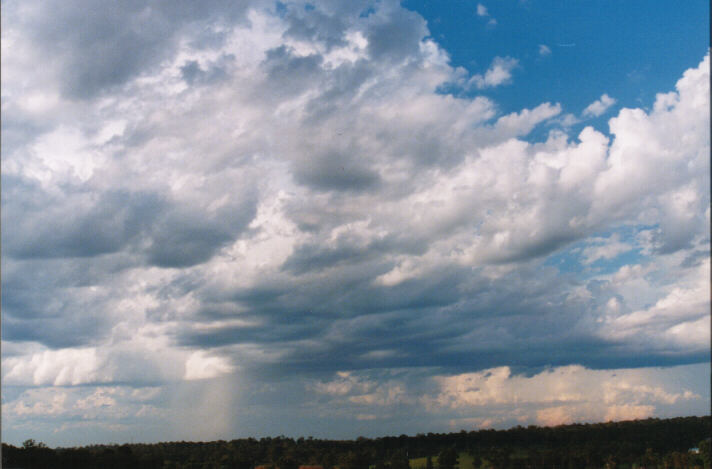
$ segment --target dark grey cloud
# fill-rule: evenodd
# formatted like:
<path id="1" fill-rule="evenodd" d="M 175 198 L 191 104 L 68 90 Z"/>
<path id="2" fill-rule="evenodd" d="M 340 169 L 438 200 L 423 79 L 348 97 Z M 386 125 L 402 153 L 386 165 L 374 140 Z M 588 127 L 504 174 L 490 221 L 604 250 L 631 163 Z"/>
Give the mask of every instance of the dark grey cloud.
<path id="1" fill-rule="evenodd" d="M 3 204 L 3 225 L 13 229 L 4 231 L 4 253 L 17 259 L 92 257 L 127 250 L 141 252 L 144 248 L 149 264 L 165 267 L 186 267 L 207 261 L 221 247 L 238 236 L 255 216 L 256 198 L 245 191 L 237 201 L 211 213 L 199 210 L 180 207 L 156 193 L 131 193 L 123 191 L 107 191 L 97 194 L 78 188 L 58 199 L 44 191 L 35 183 L 9 176 L 3 180 L 3 193 L 7 196 Z"/>
<path id="2" fill-rule="evenodd" d="M 56 317 L 45 316 L 38 320 L 28 320 L 8 314 L 3 319 L 2 339 L 20 342 L 32 341 L 40 343 L 52 349 L 72 347 L 79 347 L 96 344 L 99 340 L 103 339 L 110 328 L 111 324 L 108 318 L 104 319 L 96 317 L 88 319 L 77 314 L 71 309 L 57 311 Z M 88 305 L 77 305 L 85 308 Z"/>
<path id="3" fill-rule="evenodd" d="M 70 260 L 60 258 L 16 260 L 5 258 L 2 265 L 3 275 L 2 281 L 3 339 L 22 342 L 35 341 L 52 348 L 94 345 L 101 342 L 114 324 L 111 317 L 106 311 L 107 302 L 113 301 L 115 293 L 101 287 L 111 283 L 114 277 L 134 265 L 135 260 L 123 255 L 108 255 L 94 258 L 77 258 Z"/>
<path id="4" fill-rule="evenodd" d="M 6 108 L 2 121 L 1 128 L 3 140 L 3 155 L 6 157 L 13 154 L 15 150 L 35 142 L 38 136 L 50 130 L 54 126 L 49 122 L 40 121 L 34 116 L 30 115 L 24 110 L 10 103 Z"/>
<path id="5" fill-rule="evenodd" d="M 157 194 L 117 192 L 109 191 L 96 194 L 79 189 L 74 192 L 67 192 L 62 199 L 43 190 L 38 184 L 9 176 L 3 179 L 3 192 L 6 197 L 3 203 L 3 226 L 12 228 L 3 230 L 4 253 L 15 258 L 80 257 L 90 257 L 119 251 L 136 238 L 167 205 Z"/>
<path id="6" fill-rule="evenodd" d="M 61 3 L 52 8 L 53 14 L 37 18 L 31 28 L 38 44 L 47 55 L 61 61 L 62 88 L 69 96 L 79 98 L 91 98 L 107 88 L 121 84 L 169 56 L 174 50 L 172 26 L 160 15 L 148 9 L 140 2 L 130 2 L 107 5 L 91 4 L 86 2 Z"/>
<path id="7" fill-rule="evenodd" d="M 256 199 L 246 194 L 246 199 L 238 203 L 224 207 L 212 214 L 207 214 L 195 209 L 191 210 L 176 208 L 168 211 L 152 223 L 150 229 L 150 246 L 146 249 L 148 263 L 161 267 L 187 267 L 205 262 L 211 258 L 217 250 L 232 240 L 236 239 L 254 217 L 256 210 Z"/>
<path id="8" fill-rule="evenodd" d="M 421 40 L 429 34 L 425 20 L 416 13 L 411 11 L 399 8 L 392 12 L 384 21 L 374 22 L 369 28 L 366 35 L 368 42 L 368 52 L 373 59 L 379 61 L 384 60 L 397 63 L 419 55 L 419 45 Z"/>
<path id="9" fill-rule="evenodd" d="M 187 267 L 210 260 L 216 249 L 231 239 L 231 233 L 221 230 L 219 226 L 206 226 L 196 225 L 198 218 L 178 219 L 170 219 L 160 226 L 157 235 L 153 237 L 151 246 L 147 251 L 149 263 L 160 267 Z"/>
<path id="10" fill-rule="evenodd" d="M 340 118 L 349 115 L 348 110 L 355 104 L 353 100 L 361 88 L 369 78 L 374 76 L 377 71 L 368 61 L 360 59 L 352 63 L 347 62 L 329 71 L 324 77 L 323 91 L 318 96 L 311 99 L 306 106 L 308 114 L 306 122 L 312 125 L 317 125 L 326 119 L 336 115 Z M 351 124 L 345 121 L 342 125 L 345 129 Z M 343 129 L 337 131 L 337 135 L 344 135 Z"/>
<path id="11" fill-rule="evenodd" d="M 380 177 L 378 173 L 364 165 L 357 162 L 353 157 L 334 152 L 325 154 L 321 156 L 312 155 L 311 159 L 300 163 L 295 169 L 294 176 L 298 182 L 322 191 L 336 190 L 341 191 L 363 191 L 377 187 L 380 181 Z"/>
<path id="12" fill-rule="evenodd" d="M 299 40 L 324 44 L 328 50 L 335 46 L 342 46 L 346 43 L 343 38 L 347 26 L 338 13 L 331 14 L 312 8 L 307 8 L 299 5 L 289 9 L 290 10 L 285 19 L 289 25 L 284 34 L 288 37 Z"/>
<path id="13" fill-rule="evenodd" d="M 317 53 L 304 56 L 295 55 L 293 50 L 283 45 L 267 51 L 265 59 L 262 65 L 268 77 L 268 85 L 270 92 L 282 98 L 301 93 L 313 86 L 315 82 L 321 79 L 320 74 L 323 57 Z"/>
<path id="14" fill-rule="evenodd" d="M 229 76 L 227 70 L 235 58 L 231 55 L 224 55 L 215 63 L 209 64 L 208 68 L 204 70 L 197 61 L 193 60 L 188 61 L 180 68 L 183 79 L 190 85 L 209 85 L 225 79 Z"/>
<path id="15" fill-rule="evenodd" d="M 692 250 L 685 259 L 681 262 L 680 266 L 686 268 L 699 266 L 704 260 L 710 257 L 710 252 L 709 248 L 704 249 Z"/>
<path id="16" fill-rule="evenodd" d="M 245 2 L 231 2 L 219 0 L 204 2 L 199 6 L 189 1 L 147 3 L 138 1 L 129 1 L 109 4 L 85 0 L 77 0 L 46 5 L 28 18 L 28 24 L 24 25 L 45 59 L 59 67 L 61 88 L 66 95 L 72 98 L 89 99 L 105 91 L 121 85 L 145 72 L 156 69 L 161 61 L 171 58 L 176 51 L 179 34 L 189 27 L 203 29 L 198 24 L 209 25 L 225 21 L 228 25 L 246 21 L 245 14 L 249 4 Z"/>
<path id="17" fill-rule="evenodd" d="M 333 371 L 347 369 L 415 367 L 439 367 L 455 372 L 466 372 L 507 365 L 529 369 L 545 366 L 561 366 L 575 363 L 596 368 L 616 366 L 645 366 L 664 356 L 666 363 L 692 363 L 701 352 L 691 351 L 672 358 L 662 349 L 632 358 L 633 344 L 600 338 L 587 322 L 607 298 L 608 283 L 592 282 L 589 288 L 597 300 L 573 302 L 566 296 L 575 283 L 574 277 L 561 277 L 554 269 L 538 267 L 534 264 L 494 281 L 468 269 L 445 269 L 391 287 L 377 286 L 371 283 L 374 273 L 366 268 L 346 279 L 344 271 L 354 267 L 351 261 L 348 266 L 324 276 L 309 276 L 301 273 L 298 281 L 239 291 L 233 298 L 240 306 L 231 316 L 208 311 L 207 316 L 213 319 L 241 318 L 260 321 L 259 325 L 215 327 L 208 330 L 183 329 L 177 340 L 184 345 L 211 348 L 242 344 L 270 344 L 270 348 L 281 351 L 278 362 L 260 362 L 260 366 L 269 366 L 279 373 Z"/>
<path id="18" fill-rule="evenodd" d="M 282 266 L 283 269 L 295 275 L 321 270 L 345 264 L 353 265 L 379 258 L 383 259 L 390 255 L 404 253 L 417 255 L 425 252 L 426 244 L 417 240 L 409 239 L 404 236 L 392 235 L 380 239 L 374 240 L 366 245 L 360 245 L 347 241 L 341 241 L 337 246 L 329 247 L 314 243 L 302 245 L 296 248 Z"/>

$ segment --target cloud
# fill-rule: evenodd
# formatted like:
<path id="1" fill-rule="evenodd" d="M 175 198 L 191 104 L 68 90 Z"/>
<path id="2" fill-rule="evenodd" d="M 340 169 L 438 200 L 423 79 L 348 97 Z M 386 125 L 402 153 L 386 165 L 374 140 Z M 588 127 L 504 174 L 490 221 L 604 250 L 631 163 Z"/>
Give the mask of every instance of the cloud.
<path id="1" fill-rule="evenodd" d="M 589 265 L 600 259 L 604 259 L 609 260 L 614 258 L 620 254 L 630 251 L 633 247 L 626 243 L 620 241 L 620 236 L 615 234 L 608 239 L 596 238 L 591 238 L 589 241 L 590 245 L 583 249 L 582 253 L 583 259 L 582 264 Z"/>
<path id="2" fill-rule="evenodd" d="M 186 361 L 186 365 L 185 380 L 192 380 L 214 378 L 223 375 L 228 374 L 233 371 L 233 367 L 224 357 L 208 356 L 202 351 L 198 351 L 191 354 Z"/>
<path id="3" fill-rule="evenodd" d="M 595 370 L 576 365 L 547 368 L 533 374 L 515 374 L 510 367 L 498 367 L 471 373 L 440 375 L 434 370 L 393 370 L 387 374 L 367 370 L 355 372 L 338 372 L 331 381 L 318 381 L 314 388 L 323 398 L 321 404 L 325 417 L 334 415 L 345 416 L 356 421 L 373 414 L 384 422 L 388 422 L 395 401 L 403 412 L 415 414 L 416 419 L 427 419 L 432 427 L 435 421 L 444 428 L 500 428 L 517 424 L 557 425 L 578 422 L 614 421 L 649 417 L 658 413 L 667 413 L 704 400 L 702 396 L 690 389 L 689 374 L 705 366 L 692 367 Z M 660 380 L 664 376 L 673 381 Z"/>
<path id="4" fill-rule="evenodd" d="M 10 6 L 20 21 L 22 29 L 29 32 L 34 48 L 33 52 L 41 57 L 49 67 L 61 80 L 59 84 L 63 92 L 72 98 L 90 99 L 107 90 L 121 86 L 144 73 L 154 70 L 164 60 L 170 60 L 177 51 L 181 32 L 197 23 L 218 20 L 210 16 L 221 16 L 235 22 L 244 21 L 245 6 L 233 6 L 219 0 L 200 8 L 183 1 L 173 5 L 158 4 L 151 8 L 131 3 L 102 8 L 100 4 L 88 5 L 83 2 L 62 2 L 55 5 L 45 5 L 50 10 L 56 10 L 56 15 L 47 15 L 45 8 L 23 8 L 14 5 Z M 128 27 L 118 27 L 119 23 Z"/>
<path id="5" fill-rule="evenodd" d="M 97 380 L 98 366 L 97 351 L 93 348 L 86 349 L 75 349 L 51 351 L 46 351 L 40 354 L 34 354 L 28 363 L 17 359 L 9 359 L 4 364 L 10 369 L 3 376 L 9 382 L 29 382 L 36 385 L 47 384 L 56 386 L 85 384 Z"/>
<path id="6" fill-rule="evenodd" d="M 230 406 L 257 407 L 234 421 L 260 425 L 272 415 L 268 404 L 283 403 L 286 389 L 309 389 L 285 405 L 285 429 L 308 416 L 309 392 L 353 406 L 324 412 L 405 419 L 395 404 L 416 402 L 413 391 L 442 397 L 437 417 L 448 426 L 458 402 L 429 378 L 490 371 L 494 377 L 471 377 L 489 386 L 522 381 L 514 364 L 539 375 L 540 367 L 577 365 L 604 370 L 640 366 L 671 366 L 708 360 L 703 278 L 708 279 L 709 231 L 709 58 L 684 73 L 673 92 L 659 94 L 652 110 L 622 109 L 610 119 L 610 133 L 589 127 L 569 136 L 570 114 L 562 104 L 545 101 L 514 109 L 482 96 L 442 94 L 444 84 L 467 82 L 428 32 L 426 20 L 395 2 L 334 2 L 307 9 L 292 3 L 277 13 L 272 3 L 214 3 L 198 9 L 189 2 L 149 7 L 131 4 L 92 9 L 73 3 L 57 9 L 11 3 L 3 16 L 3 160 L 2 237 L 3 382 L 15 393 L 9 405 L 28 419 L 46 409 L 58 409 L 51 428 L 112 436 L 108 425 L 127 425 L 100 404 L 114 398 L 117 415 L 138 415 L 161 435 L 173 435 L 165 425 L 190 422 L 191 412 L 169 419 L 183 397 L 221 420 L 216 434 L 232 429 Z M 526 416 L 546 420 L 644 414 L 662 400 L 622 398 L 603 408 L 533 400 Z M 497 56 L 485 73 L 471 77 L 469 87 L 483 90 L 511 82 L 517 59 Z M 155 403 L 132 397 L 134 390 L 160 388 Z M 494 422 L 516 421 L 516 414 L 462 417 Z M 640 257 L 628 265 L 615 264 L 628 249 Z M 462 393 L 477 402 L 496 398 L 469 390 Z M 588 382 L 589 372 L 571 371 L 573 378 Z M 96 408 L 87 418 L 71 405 Z M 54 404 L 60 386 L 67 398 Z"/>
<path id="7" fill-rule="evenodd" d="M 544 121 L 559 114 L 562 110 L 559 104 L 543 103 L 533 109 L 527 109 L 500 117 L 495 124 L 495 130 L 509 136 L 518 136 L 525 135 L 532 131 L 535 126 Z"/>
<path id="8" fill-rule="evenodd" d="M 487 25 L 490 29 L 491 28 L 495 27 L 497 24 L 497 20 L 494 18 L 492 18 L 488 11 L 487 7 L 482 4 L 477 4 L 476 11 L 477 15 L 481 17 L 485 17 L 485 18 L 489 17 L 489 20 L 487 21 Z"/>
<path id="9" fill-rule="evenodd" d="M 589 105 L 582 112 L 583 116 L 590 117 L 596 117 L 600 116 L 605 113 L 608 109 L 616 103 L 616 100 L 604 93 L 600 98 Z"/>
<path id="10" fill-rule="evenodd" d="M 700 114 L 702 108 L 709 100 L 709 92 L 703 83 L 707 73 L 704 69 L 709 60 L 708 55 L 697 67 L 687 71 L 676 85 L 678 92 L 657 96 L 653 110 L 648 114 L 640 109 L 622 109 L 619 114 L 610 121 L 611 132 L 614 136 L 607 161 L 607 168 L 596 179 L 592 216 L 604 216 L 602 211 L 608 211 L 606 217 L 633 216 L 629 210 L 634 210 L 638 219 L 643 220 L 652 200 L 646 197 L 650 187 L 655 187 L 656 205 L 686 187 L 694 187 L 695 194 L 702 194 L 709 183 L 694 174 L 707 166 L 700 149 L 709 145 L 709 139 L 699 132 L 709 118 Z M 681 206 L 676 211 L 680 223 L 684 220 L 689 223 L 694 218 L 701 217 L 704 210 L 700 208 L 694 216 Z M 663 244 L 672 242 L 671 238 L 679 234 L 669 225 Z M 685 139 L 679 138 L 684 134 L 690 136 Z M 698 199 L 689 201 L 695 206 Z M 700 218 L 697 223 L 704 223 Z"/>
<path id="11" fill-rule="evenodd" d="M 482 89 L 491 87 L 495 87 L 500 85 L 510 83 L 512 75 L 512 70 L 518 66 L 519 62 L 518 60 L 510 57 L 495 57 L 484 75 L 478 74 L 471 77 L 468 82 L 468 86 L 475 87 L 478 89 Z"/>
<path id="12" fill-rule="evenodd" d="M 534 402 L 540 408 L 528 416 L 529 421 L 535 419 L 538 424 L 550 426 L 577 422 L 622 420 L 648 417 L 654 414 L 656 404 L 674 404 L 679 401 L 700 398 L 687 390 L 670 393 L 663 388 L 645 384 L 650 378 L 646 372 L 635 370 L 596 371 L 577 366 L 570 366 L 546 370 L 530 377 L 512 376 L 510 368 L 504 367 L 468 374 L 435 378 L 440 387 L 440 393 L 431 400 L 426 399 L 430 406 L 446 406 L 461 410 L 513 404 L 525 409 Z"/>
<path id="13" fill-rule="evenodd" d="M 120 316 L 98 314 L 112 307 L 131 312 L 130 328 L 154 323 L 174 332 L 177 343 L 197 347 L 252 345 L 272 350 L 263 357 L 286 357 L 303 366 L 315 366 L 335 348 L 348 345 L 344 365 L 375 360 L 385 366 L 412 359 L 412 346 L 390 347 L 385 332 L 370 346 L 337 332 L 339 326 L 352 327 L 364 336 L 383 329 L 378 321 L 405 321 L 404 341 L 427 322 L 426 311 L 449 318 L 455 305 L 477 305 L 485 285 L 493 292 L 488 304 L 503 307 L 510 290 L 499 282 L 503 277 L 528 287 L 529 281 L 496 269 L 540 259 L 621 219 L 593 211 L 607 196 L 593 200 L 591 192 L 612 171 L 608 137 L 587 127 L 574 142 L 558 133 L 535 145 L 523 139 L 538 125 L 561 114 L 561 105 L 548 103 L 500 116 L 486 98 L 456 99 L 433 91 L 455 74 L 427 38 L 422 20 L 391 5 L 373 18 L 342 17 L 361 33 L 315 37 L 307 30 L 281 35 L 292 26 L 260 9 L 245 13 L 251 20 L 224 32 L 212 53 L 186 42 L 154 77 L 174 84 L 159 92 L 149 78 L 126 79 L 141 101 L 115 101 L 111 124 L 97 128 L 83 119 L 64 125 L 8 155 L 6 186 L 13 196 L 2 214 L 14 228 L 6 240 L 11 292 L 5 299 L 6 333 L 18 340 L 35 340 L 54 348 L 84 347 L 92 340 L 107 340 L 122 329 Z M 669 237 L 671 248 L 689 246 L 692 239 L 673 232 L 674 220 L 699 223 L 697 189 L 679 190 L 675 204 L 659 205 L 670 215 L 658 238 Z M 517 60 L 498 57 L 482 79 L 483 86 L 502 84 Z M 233 56 L 220 80 L 186 88 L 222 57 Z M 52 159 L 53 141 L 72 142 L 67 155 Z M 436 346 L 438 335 L 432 336 L 433 359 L 455 355 Z M 542 298 L 553 293 L 553 285 L 530 286 Z M 397 48 L 380 36 L 387 33 L 403 35 Z M 384 315 L 374 322 L 359 320 L 360 311 Z M 445 330 L 441 333 L 454 339 L 473 332 Z M 57 329 L 37 327 L 38 322 L 65 324 Z M 279 324 L 285 315 L 297 321 L 291 328 Z M 332 21 L 337 12 L 325 10 L 320 21 Z M 138 304 L 124 301 L 128 292 L 142 299 Z M 343 112 L 327 106 L 330 101 L 343 103 Z M 333 342 L 315 340 L 322 334 L 333 334 Z M 206 319 L 216 322 L 213 328 L 198 327 Z M 32 285 L 44 285 L 46 294 L 38 295 Z M 186 109 L 165 105 L 184 100 Z M 369 354 L 376 350 L 393 350 L 389 355 Z M 249 326 L 229 324 L 237 317 Z M 534 303 L 520 307 L 534 311 L 539 305 Z M 557 301 L 557 314 L 568 306 Z M 626 136 L 619 131 L 613 147 Z M 108 111 L 95 109 L 98 120 Z"/>
<path id="14" fill-rule="evenodd" d="M 709 341 L 709 316 L 706 311 L 710 300 L 706 278 L 709 274 L 709 259 L 694 268 L 673 287 L 657 300 L 655 304 L 648 307 L 620 314 L 613 314 L 605 321 L 602 333 L 619 340 L 637 341 L 636 336 L 651 339 L 655 337 L 654 341 L 658 347 L 664 347 L 676 343 L 684 343 L 686 347 L 704 349 Z"/>
<path id="15" fill-rule="evenodd" d="M 540 56 L 548 56 L 552 54 L 551 48 L 544 44 L 540 44 L 538 47 L 538 52 Z"/>

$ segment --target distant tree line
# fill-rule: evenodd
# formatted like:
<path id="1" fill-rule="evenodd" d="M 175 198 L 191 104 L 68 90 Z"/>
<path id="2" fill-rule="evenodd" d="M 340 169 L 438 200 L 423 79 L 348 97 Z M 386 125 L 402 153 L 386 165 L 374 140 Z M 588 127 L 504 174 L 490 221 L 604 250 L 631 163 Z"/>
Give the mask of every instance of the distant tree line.
<path id="1" fill-rule="evenodd" d="M 490 469 L 528 468 L 577 469 L 598 468 L 615 469 L 685 469 L 689 468 L 712 469 L 710 461 L 710 416 L 589 424 L 578 424 L 553 427 L 520 426 L 507 430 L 461 431 L 457 433 L 431 433 L 397 437 L 367 438 L 345 441 L 279 437 L 256 439 L 252 438 L 209 442 L 172 442 L 149 444 L 98 445 L 69 448 L 50 448 L 33 440 L 26 440 L 20 448 L 2 443 L 2 467 L 27 469 L 40 468 L 82 468 L 251 469 L 261 465 L 289 469 L 298 469 L 300 465 L 320 466 L 327 469 Z"/>

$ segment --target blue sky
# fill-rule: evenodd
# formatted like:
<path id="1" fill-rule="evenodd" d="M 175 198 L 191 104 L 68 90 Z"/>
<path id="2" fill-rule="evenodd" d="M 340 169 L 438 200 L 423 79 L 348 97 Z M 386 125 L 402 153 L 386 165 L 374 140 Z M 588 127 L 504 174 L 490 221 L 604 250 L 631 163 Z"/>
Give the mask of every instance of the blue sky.
<path id="1" fill-rule="evenodd" d="M 619 106 L 649 106 L 659 91 L 672 88 L 679 77 L 678 71 L 693 67 L 707 51 L 709 8 L 705 1 L 693 1 L 680 8 L 671 2 L 648 2 L 639 0 L 623 2 L 510 1 L 500 2 L 480 2 L 454 1 L 442 2 L 414 1 L 404 2 L 404 6 L 420 13 L 427 19 L 430 34 L 450 54 L 452 65 L 463 67 L 473 73 L 486 69 L 494 56 L 512 56 L 520 61 L 526 80 L 519 80 L 517 85 L 494 90 L 498 102 L 506 112 L 535 106 L 543 100 L 562 103 L 570 112 L 582 111 L 588 104 L 598 98 L 601 90 L 618 97 Z M 487 14 L 481 17 L 477 12 L 477 4 L 485 7 Z M 540 45 L 546 46 L 553 53 L 541 56 Z M 486 26 L 494 18 L 496 25 Z"/>
<path id="2" fill-rule="evenodd" d="M 3 441 L 17 444 L 30 437 L 53 446 L 108 442 L 225 439 L 279 434 L 336 438 L 708 414 L 709 410 L 710 240 L 708 3 L 586 2 L 521 1 L 445 2 L 231 2 L 215 0 L 197 6 L 190 1 L 88 5 L 84 2 L 4 3 L 2 21 L 2 389 Z"/>

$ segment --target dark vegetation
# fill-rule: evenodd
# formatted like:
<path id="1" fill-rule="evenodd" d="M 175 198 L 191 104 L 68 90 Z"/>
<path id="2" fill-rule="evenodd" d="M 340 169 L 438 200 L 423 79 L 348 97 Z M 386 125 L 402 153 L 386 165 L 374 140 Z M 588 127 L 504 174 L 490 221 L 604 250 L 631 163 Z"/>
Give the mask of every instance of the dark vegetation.
<path id="1" fill-rule="evenodd" d="M 2 468 L 132 468 L 211 469 L 225 468 L 252 469 L 257 466 L 275 466 L 281 469 L 298 469 L 300 465 L 319 465 L 326 469 L 383 469 L 556 468 L 614 468 L 618 469 L 649 468 L 710 468 L 710 416 L 591 424 L 577 424 L 546 428 L 531 426 L 498 431 L 487 430 L 442 434 L 433 433 L 372 439 L 360 437 L 352 441 L 340 441 L 305 438 L 294 439 L 284 437 L 206 442 L 178 442 L 147 444 L 99 445 L 76 448 L 51 448 L 29 439 L 20 448 L 2 443 Z"/>

